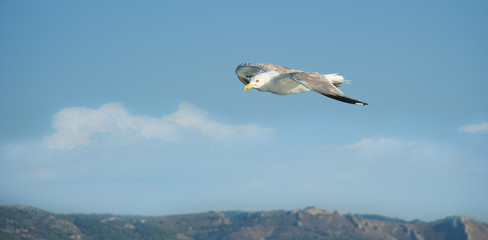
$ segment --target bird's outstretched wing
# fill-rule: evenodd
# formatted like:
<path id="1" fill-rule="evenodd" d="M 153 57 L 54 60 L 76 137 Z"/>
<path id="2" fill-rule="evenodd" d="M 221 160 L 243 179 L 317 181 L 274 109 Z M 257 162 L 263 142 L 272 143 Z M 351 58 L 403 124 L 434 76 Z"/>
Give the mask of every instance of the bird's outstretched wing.
<path id="1" fill-rule="evenodd" d="M 368 105 L 367 103 L 354 99 L 345 96 L 338 88 L 334 86 L 332 82 L 323 75 L 317 73 L 313 73 L 307 72 L 300 71 L 296 72 L 292 72 L 287 74 L 282 75 L 283 78 L 289 78 L 301 84 L 310 89 L 320 93 L 326 96 L 336 100 L 348 103 L 360 105 Z"/>
<path id="2" fill-rule="evenodd" d="M 285 67 L 273 64 L 259 63 L 243 63 L 239 65 L 238 66 L 235 72 L 242 83 L 246 85 L 250 83 L 250 78 L 261 73 L 269 71 L 276 71 L 282 74 L 288 73 L 290 72 L 297 71 L 290 68 Z"/>

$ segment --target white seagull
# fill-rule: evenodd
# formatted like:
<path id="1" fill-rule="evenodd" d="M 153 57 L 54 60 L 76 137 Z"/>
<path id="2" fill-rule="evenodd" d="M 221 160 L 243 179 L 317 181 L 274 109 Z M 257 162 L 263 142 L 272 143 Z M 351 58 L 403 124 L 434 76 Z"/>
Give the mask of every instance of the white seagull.
<path id="1" fill-rule="evenodd" d="M 314 73 L 297 70 L 273 64 L 259 63 L 241 63 L 236 69 L 236 73 L 241 82 L 246 85 L 244 90 L 254 88 L 260 91 L 269 92 L 281 95 L 285 95 L 304 92 L 312 90 L 331 98 L 344 102 L 359 105 L 368 105 L 367 103 L 347 97 L 337 88 L 343 83 L 349 83 L 349 80 L 345 80 L 341 75 L 335 74 L 327 74 L 323 75 L 316 72 Z"/>

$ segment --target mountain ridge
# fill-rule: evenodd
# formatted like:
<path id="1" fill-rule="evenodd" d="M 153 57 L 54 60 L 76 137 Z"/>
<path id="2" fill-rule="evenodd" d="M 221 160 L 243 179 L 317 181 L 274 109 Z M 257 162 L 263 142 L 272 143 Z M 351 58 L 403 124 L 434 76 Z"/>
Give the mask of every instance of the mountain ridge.
<path id="1" fill-rule="evenodd" d="M 410 240 L 414 239 L 423 240 L 459 239 L 474 240 L 488 239 L 488 224 L 465 216 L 452 216 L 429 222 L 424 222 L 419 220 L 407 221 L 400 219 L 368 214 L 342 214 L 338 211 L 332 211 L 311 207 L 303 209 L 263 211 L 257 212 L 233 211 L 211 211 L 204 213 L 164 216 L 140 216 L 101 214 L 57 214 L 31 207 L 19 205 L 15 206 L 0 206 L 0 239 L 176 239 L 189 240 L 212 239 L 312 239 L 373 239 Z"/>

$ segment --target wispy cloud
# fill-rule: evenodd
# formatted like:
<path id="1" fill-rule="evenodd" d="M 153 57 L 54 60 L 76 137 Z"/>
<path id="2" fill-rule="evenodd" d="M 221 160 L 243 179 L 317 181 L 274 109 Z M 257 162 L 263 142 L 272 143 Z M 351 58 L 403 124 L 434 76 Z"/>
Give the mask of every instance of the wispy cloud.
<path id="1" fill-rule="evenodd" d="M 92 144 L 115 144 L 122 145 L 143 139 L 157 139 L 163 142 L 171 142 L 180 141 L 185 138 L 187 131 L 194 131 L 201 136 L 215 140 L 236 140 L 247 138 L 258 137 L 272 133 L 273 129 L 260 127 L 253 124 L 243 125 L 228 125 L 210 119 L 207 112 L 188 103 L 184 103 L 180 104 L 178 110 L 171 114 L 158 118 L 147 116 L 132 116 L 121 103 L 106 103 L 97 109 L 93 109 L 84 107 L 75 107 L 65 108 L 61 110 L 54 115 L 52 125 L 57 132 L 43 139 L 49 148 L 54 149 L 69 150 Z"/>
<path id="2" fill-rule="evenodd" d="M 405 142 L 397 139 L 389 138 L 371 139 L 373 138 L 365 138 L 357 142 L 352 144 L 344 145 L 343 148 L 350 149 L 374 150 L 390 149 L 395 148 L 401 148 L 413 145 L 416 143 L 412 141 L 410 142 Z"/>
<path id="3" fill-rule="evenodd" d="M 27 140 L 21 143 L 13 143 L 0 146 L 0 182 L 13 179 L 29 181 L 34 180 L 40 180 L 44 181 L 83 177 L 87 175 L 112 176 L 121 174 L 126 177 L 126 173 L 131 172 L 136 175 L 140 171 L 151 172 L 154 168 L 165 172 L 169 165 L 176 169 L 189 162 L 197 162 L 201 159 L 208 161 L 218 161 L 232 156 L 243 157 L 243 153 L 238 149 L 239 155 L 230 154 L 245 143 L 257 143 L 272 140 L 274 133 L 273 129 L 250 124 L 228 124 L 212 119 L 206 111 L 189 103 L 183 103 L 178 106 L 177 110 L 161 117 L 156 117 L 141 115 L 133 115 L 120 103 L 106 103 L 98 108 L 76 107 L 70 107 L 62 109 L 53 116 L 52 126 L 55 130 L 53 134 L 48 135 L 37 141 Z M 173 174 L 170 170 L 167 174 Z"/>
<path id="4" fill-rule="evenodd" d="M 464 125 L 459 128 L 459 131 L 463 132 L 472 133 L 488 133 L 488 122 L 484 122 L 486 123 L 474 124 L 468 125 Z"/>
<path id="5" fill-rule="evenodd" d="M 341 165 L 333 174 L 335 180 L 346 180 L 355 179 L 374 178 L 379 181 L 383 178 L 387 177 L 392 179 L 399 178 L 406 179 L 413 175 L 429 176 L 427 178 L 434 176 L 441 177 L 448 175 L 451 169 L 462 169 L 460 163 L 455 156 L 459 153 L 449 147 L 435 142 L 406 140 L 397 138 L 365 138 L 357 142 L 350 144 L 344 145 L 337 151 L 338 157 L 342 162 L 347 163 L 347 166 Z"/>
<path id="6" fill-rule="evenodd" d="M 36 169 L 32 170 L 26 171 L 21 174 L 20 175 L 21 179 L 28 180 L 55 180 L 60 178 L 59 174 L 60 173 L 56 171 L 51 169 Z"/>
<path id="7" fill-rule="evenodd" d="M 270 128 L 262 128 L 252 124 L 231 126 L 215 121 L 209 120 L 207 112 L 188 103 L 181 103 L 177 112 L 169 115 L 162 118 L 163 121 L 174 123 L 185 128 L 191 128 L 198 129 L 203 134 L 210 138 L 223 140 L 231 138 L 233 139 L 242 137 L 246 138 L 261 134 L 262 133 L 269 134 L 274 131 Z"/>

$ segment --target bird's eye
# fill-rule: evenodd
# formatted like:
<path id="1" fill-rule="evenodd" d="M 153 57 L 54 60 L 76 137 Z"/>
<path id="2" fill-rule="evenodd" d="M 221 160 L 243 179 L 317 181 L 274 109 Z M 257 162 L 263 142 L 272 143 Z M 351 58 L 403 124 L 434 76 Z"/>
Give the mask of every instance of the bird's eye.
<path id="1" fill-rule="evenodd" d="M 260 81 L 258 80 L 256 80 L 256 83 Z"/>

